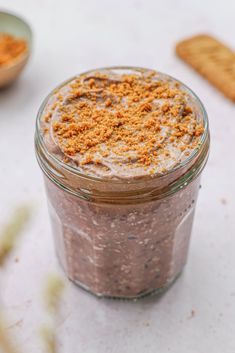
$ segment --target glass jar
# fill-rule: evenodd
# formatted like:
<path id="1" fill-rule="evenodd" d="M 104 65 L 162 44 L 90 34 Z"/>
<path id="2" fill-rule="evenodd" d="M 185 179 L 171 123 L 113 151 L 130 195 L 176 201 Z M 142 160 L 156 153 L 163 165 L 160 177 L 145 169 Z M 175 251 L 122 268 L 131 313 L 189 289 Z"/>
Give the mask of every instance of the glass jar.
<path id="1" fill-rule="evenodd" d="M 58 257 L 69 279 L 90 292 L 98 296 L 117 298 L 137 298 L 166 289 L 180 274 L 186 262 L 196 202 L 200 183 L 200 175 L 207 161 L 209 148 L 209 135 L 207 114 L 202 104 L 198 98 L 191 90 L 180 83 L 193 99 L 198 113 L 203 117 L 204 129 L 199 148 L 195 149 L 189 157 L 165 175 L 153 177 L 148 175 L 141 179 L 123 180 L 107 180 L 82 174 L 76 168 L 61 161 L 48 151 L 42 137 L 40 130 L 40 120 L 46 104 L 53 93 L 46 98 L 38 113 L 35 140 L 37 158 L 44 175 L 52 227 Z"/>

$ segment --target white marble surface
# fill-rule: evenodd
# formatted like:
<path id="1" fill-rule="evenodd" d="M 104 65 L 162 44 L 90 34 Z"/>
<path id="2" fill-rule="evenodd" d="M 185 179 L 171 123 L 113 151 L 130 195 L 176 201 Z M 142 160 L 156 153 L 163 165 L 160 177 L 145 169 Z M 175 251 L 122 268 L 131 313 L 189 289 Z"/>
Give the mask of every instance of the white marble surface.
<path id="1" fill-rule="evenodd" d="M 115 0 L 69 0 L 65 1 L 47 0 L 2 0 L 0 6 L 24 15 L 32 25 L 34 32 L 34 49 L 32 58 L 20 80 L 12 87 L 0 93 L 0 179 L 1 183 L 0 198 L 0 226 L 6 221 L 12 208 L 23 201 L 33 201 L 36 205 L 34 216 L 5 272 L 0 272 L 1 300 L 6 306 L 9 324 L 8 331 L 13 334 L 22 352 L 42 352 L 38 335 L 38 328 L 43 322 L 45 317 L 40 298 L 43 281 L 48 271 L 60 271 L 54 253 L 41 174 L 34 155 L 33 140 L 35 117 L 41 101 L 52 88 L 66 78 L 87 69 L 109 65 L 126 64 L 156 68 L 177 77 L 186 83 L 201 97 L 209 113 L 212 140 L 210 160 L 204 173 L 187 267 L 178 282 L 160 299 L 150 298 L 135 303 L 103 300 L 99 300 L 68 283 L 67 290 L 64 297 L 62 314 L 58 324 L 61 352 L 65 353 L 202 353 L 210 351 L 214 353 L 233 353 L 235 349 L 235 205 L 235 163 L 234 152 L 235 130 L 235 106 L 221 96 L 216 90 L 177 59 L 174 54 L 174 46 L 177 40 L 200 31 L 213 33 L 234 47 L 234 24 L 235 2 L 231 0 L 218 1 L 214 0 L 166 0 L 162 1 L 152 0 Z M 19 263 L 14 262 L 15 257 L 19 257 Z M 191 315 L 193 309 L 196 315 Z"/>

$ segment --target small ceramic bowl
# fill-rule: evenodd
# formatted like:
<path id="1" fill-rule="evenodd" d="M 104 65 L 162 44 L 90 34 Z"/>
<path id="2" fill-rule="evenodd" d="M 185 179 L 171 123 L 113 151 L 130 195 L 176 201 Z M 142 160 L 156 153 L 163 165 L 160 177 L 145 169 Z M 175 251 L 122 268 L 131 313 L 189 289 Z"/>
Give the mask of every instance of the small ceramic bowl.
<path id="1" fill-rule="evenodd" d="M 32 32 L 29 25 L 22 19 L 16 15 L 6 12 L 0 10 L 0 33 L 6 33 L 12 35 L 16 37 L 23 38 L 27 41 L 28 46 L 28 50 L 6 66 L 0 67 L 0 88 L 4 87 L 8 85 L 14 81 L 19 76 L 26 64 L 30 55 L 32 43 Z"/>

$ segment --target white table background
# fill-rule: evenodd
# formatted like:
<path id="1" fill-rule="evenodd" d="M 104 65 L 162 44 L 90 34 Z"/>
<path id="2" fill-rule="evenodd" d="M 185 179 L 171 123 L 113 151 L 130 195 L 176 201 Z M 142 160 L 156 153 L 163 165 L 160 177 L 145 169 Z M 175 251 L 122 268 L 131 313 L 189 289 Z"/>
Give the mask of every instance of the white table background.
<path id="1" fill-rule="evenodd" d="M 227 0 L 220 1 L 212 0 L 197 1 L 177 0 L 118 0 L 65 0 L 2 0 L 0 6 L 23 15 L 32 26 L 34 33 L 34 48 L 32 57 L 20 80 L 13 87 L 0 92 L 0 227 L 10 216 L 11 210 L 20 203 L 31 201 L 36 205 L 33 219 L 27 228 L 20 243 L 8 265 L 6 272 L 0 272 L 1 301 L 5 303 L 9 326 L 8 330 L 15 338 L 22 352 L 42 352 L 38 332 L 40 325 L 46 320 L 41 300 L 41 290 L 47 273 L 55 271 L 61 273 L 54 252 L 41 173 L 35 159 L 33 141 L 35 119 L 38 108 L 43 99 L 53 87 L 65 79 L 87 69 L 112 65 L 131 65 L 155 68 L 175 76 L 190 86 L 203 100 L 209 115 L 212 141 L 210 158 L 203 177 L 187 267 L 183 274 L 170 290 L 160 298 L 152 297 L 136 302 L 123 302 L 97 299 L 72 285 L 68 281 L 58 325 L 61 353 L 208 353 L 235 353 L 235 154 L 235 110 L 234 105 L 174 56 L 174 45 L 179 39 L 201 32 L 212 33 L 234 47 L 235 23 L 235 2 Z M 19 262 L 14 262 L 14 257 L 19 257 Z M 196 315 L 191 315 L 193 309 Z"/>

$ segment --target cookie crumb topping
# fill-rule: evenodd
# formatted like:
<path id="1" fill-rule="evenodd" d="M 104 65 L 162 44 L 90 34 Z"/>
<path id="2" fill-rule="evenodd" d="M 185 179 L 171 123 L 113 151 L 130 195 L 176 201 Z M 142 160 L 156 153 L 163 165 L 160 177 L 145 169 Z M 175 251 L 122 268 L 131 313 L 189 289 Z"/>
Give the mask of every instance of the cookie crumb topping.
<path id="1" fill-rule="evenodd" d="M 153 71 L 148 71 L 128 73 L 121 73 L 110 70 L 106 71 L 94 72 L 79 76 L 56 93 L 45 109 L 44 120 L 45 127 L 51 127 L 45 133 L 51 134 L 54 142 L 59 147 L 62 154 L 79 167 L 93 173 L 95 169 L 100 173 L 108 174 L 121 169 L 130 174 L 137 173 L 141 170 L 150 175 L 161 173 L 172 168 L 190 155 L 192 151 L 197 148 L 204 130 L 202 118 L 198 115 L 194 108 L 189 95 L 177 82 Z"/>

